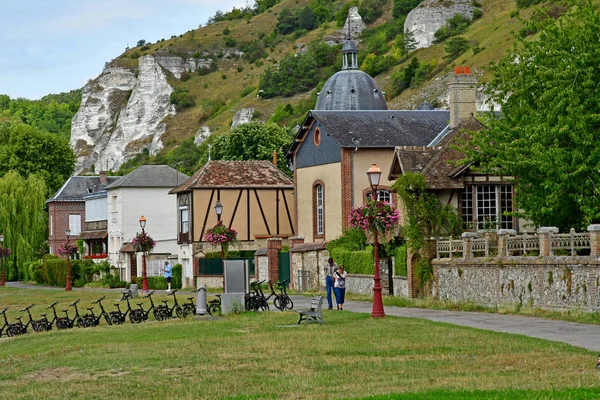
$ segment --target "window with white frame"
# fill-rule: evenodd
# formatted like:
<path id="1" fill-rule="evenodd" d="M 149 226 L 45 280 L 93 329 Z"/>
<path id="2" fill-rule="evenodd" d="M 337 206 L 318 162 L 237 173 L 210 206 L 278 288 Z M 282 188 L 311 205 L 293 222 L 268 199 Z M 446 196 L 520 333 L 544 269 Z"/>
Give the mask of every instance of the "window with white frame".
<path id="1" fill-rule="evenodd" d="M 388 190 L 377 190 L 377 201 L 385 202 L 391 204 L 393 204 L 392 198 L 392 192 Z M 372 199 L 372 192 L 368 192 L 365 196 L 369 199 Z"/>
<path id="2" fill-rule="evenodd" d="M 180 207 L 180 218 L 181 224 L 180 229 L 180 233 L 188 233 L 189 231 L 189 212 L 188 207 Z"/>
<path id="3" fill-rule="evenodd" d="M 323 185 L 318 184 L 315 188 L 316 216 L 316 234 L 320 235 L 324 235 L 324 196 Z"/>
<path id="4" fill-rule="evenodd" d="M 469 229 L 513 229 L 514 225 L 513 217 L 505 214 L 513 211 L 513 189 L 512 185 L 467 185 L 461 194 L 461 213 L 464 225 Z"/>
<path id="5" fill-rule="evenodd" d="M 69 228 L 71 232 L 71 235 L 77 235 L 81 234 L 81 215 L 77 214 L 78 215 L 69 215 Z"/>

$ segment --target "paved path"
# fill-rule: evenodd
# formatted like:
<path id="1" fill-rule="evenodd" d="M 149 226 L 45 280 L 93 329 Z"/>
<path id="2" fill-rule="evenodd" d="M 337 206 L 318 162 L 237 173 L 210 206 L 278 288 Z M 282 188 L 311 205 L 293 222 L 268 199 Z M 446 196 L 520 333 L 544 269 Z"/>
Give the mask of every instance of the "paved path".
<path id="1" fill-rule="evenodd" d="M 385 311 L 386 315 L 410 318 L 417 318 L 493 331 L 517 334 L 554 341 L 562 342 L 594 351 L 600 351 L 600 326 L 544 319 L 540 318 L 477 312 L 452 311 L 386 306 Z M 345 311 L 371 313 L 372 304 L 368 302 L 347 300 L 345 304 Z M 291 296 L 294 302 L 294 310 L 309 308 L 312 297 L 298 296 Z M 64 290 L 63 288 L 49 287 L 34 285 L 29 285 L 19 282 L 7 282 L 7 286 L 26 289 L 45 289 Z M 121 291 L 124 289 L 88 289 L 74 288 L 74 290 L 115 291 Z"/>
<path id="2" fill-rule="evenodd" d="M 439 310 L 385 306 L 386 315 L 411 318 L 417 318 L 475 328 L 522 335 L 566 343 L 594 351 L 600 351 L 600 325 L 594 325 L 575 323 L 514 315 L 505 315 L 489 313 Z M 347 300 L 344 305 L 345 311 L 370 313 L 373 305 L 367 302 Z M 309 308 L 311 299 L 303 296 L 292 296 L 296 309 Z"/>

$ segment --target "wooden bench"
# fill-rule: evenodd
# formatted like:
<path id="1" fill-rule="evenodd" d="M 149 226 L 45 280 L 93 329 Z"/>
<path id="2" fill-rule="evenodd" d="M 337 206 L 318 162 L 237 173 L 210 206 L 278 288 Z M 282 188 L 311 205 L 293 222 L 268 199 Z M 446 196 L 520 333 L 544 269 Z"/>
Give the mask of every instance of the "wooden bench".
<path id="1" fill-rule="evenodd" d="M 299 320 L 297 324 L 300 324 L 304 320 L 305 324 L 306 323 L 314 322 L 324 324 L 324 320 L 322 314 L 323 296 L 317 296 L 312 299 L 311 304 L 311 308 L 309 309 L 297 311 L 299 314 Z"/>

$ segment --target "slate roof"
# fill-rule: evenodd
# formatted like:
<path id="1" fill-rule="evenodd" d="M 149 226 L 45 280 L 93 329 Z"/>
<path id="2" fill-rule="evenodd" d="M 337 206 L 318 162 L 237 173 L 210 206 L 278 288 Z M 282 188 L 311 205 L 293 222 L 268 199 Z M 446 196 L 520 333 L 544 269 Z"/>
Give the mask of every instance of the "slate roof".
<path id="1" fill-rule="evenodd" d="M 180 172 L 173 168 L 167 165 L 142 165 L 135 170 L 108 186 L 107 189 L 111 189 L 123 187 L 175 187 L 189 178 L 189 176 Z"/>
<path id="2" fill-rule="evenodd" d="M 194 189 L 217 188 L 276 188 L 293 189 L 293 181 L 269 161 L 259 160 L 228 161 L 216 160 L 207 163 L 190 178 L 182 184 L 170 191 L 170 194 L 178 193 Z"/>
<path id="3" fill-rule="evenodd" d="M 88 195 L 105 189 L 107 186 L 101 185 L 99 176 L 72 176 L 62 186 L 54 195 L 54 196 L 46 201 L 47 203 L 57 201 L 84 201 L 84 197 Z M 106 177 L 108 184 L 114 183 L 122 177 L 117 176 L 108 176 Z"/>
<path id="4" fill-rule="evenodd" d="M 384 93 L 380 91 L 374 79 L 366 73 L 358 69 L 346 69 L 338 72 L 329 78 L 318 95 L 318 97 L 315 109 L 320 110 L 387 110 L 388 108 L 384 97 Z"/>
<path id="5" fill-rule="evenodd" d="M 453 146 L 460 140 L 467 140 L 471 137 L 468 131 L 479 131 L 487 128 L 475 118 L 471 117 L 459 123 L 443 137 L 439 139 L 435 147 L 410 147 L 404 146 L 396 148 L 394 158 L 388 179 L 394 180 L 402 173 L 409 171 L 423 173 L 430 189 L 445 189 L 464 188 L 463 180 L 457 178 L 467 169 L 468 165 L 461 165 L 456 163 L 464 158 L 464 154 Z"/>

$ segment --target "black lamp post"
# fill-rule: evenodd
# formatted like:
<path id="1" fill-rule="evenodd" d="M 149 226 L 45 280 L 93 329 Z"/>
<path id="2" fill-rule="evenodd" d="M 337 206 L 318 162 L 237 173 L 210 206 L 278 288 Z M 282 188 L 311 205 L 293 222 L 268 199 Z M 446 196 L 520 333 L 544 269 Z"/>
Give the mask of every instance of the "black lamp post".
<path id="1" fill-rule="evenodd" d="M 71 279 L 71 270 L 70 259 L 71 255 L 69 252 L 67 255 L 67 261 L 66 282 L 65 291 L 70 291 L 72 290 Z M 65 231 L 66 237 L 66 244 L 67 244 L 66 248 L 69 249 L 69 245 L 71 233 L 71 232 L 70 228 Z"/>
<path id="2" fill-rule="evenodd" d="M 149 291 L 147 278 L 146 257 L 146 253 L 145 246 L 142 247 L 143 252 L 142 259 L 142 290 L 145 294 Z M 139 223 L 142 230 L 142 234 L 145 234 L 146 218 L 142 215 L 139 220 Z"/>
<path id="3" fill-rule="evenodd" d="M 0 286 L 5 286 L 5 281 L 4 262 L 4 258 L 3 254 L 0 254 L 1 269 L 0 282 Z M 0 248 L 3 247 L 4 235 L 2 234 L 0 234 Z"/>
<path id="4" fill-rule="evenodd" d="M 371 316 L 374 317 L 380 318 L 385 316 L 382 297 L 382 291 L 379 268 L 379 258 L 378 249 L 379 245 L 378 238 L 378 233 L 377 229 L 373 229 L 374 239 L 374 285 L 373 290 L 374 294 L 372 310 Z M 371 199 L 378 203 L 377 188 L 380 182 L 381 172 L 380 168 L 373 162 L 367 173 L 372 191 Z"/>
<path id="5" fill-rule="evenodd" d="M 223 209 L 223 207 L 220 201 L 218 200 L 217 200 L 214 207 L 217 216 L 218 224 L 222 224 L 221 217 Z M 221 255 L 222 265 L 223 281 L 222 286 L 223 284 L 223 290 L 225 289 L 224 280 L 224 258 L 225 260 L 224 249 L 222 242 L 221 245 Z"/>

